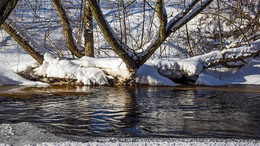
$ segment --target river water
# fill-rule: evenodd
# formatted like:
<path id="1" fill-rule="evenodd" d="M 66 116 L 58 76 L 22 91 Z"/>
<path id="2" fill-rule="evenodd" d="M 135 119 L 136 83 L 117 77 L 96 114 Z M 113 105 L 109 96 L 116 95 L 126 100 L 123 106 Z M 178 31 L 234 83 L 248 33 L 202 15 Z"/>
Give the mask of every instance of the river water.
<path id="1" fill-rule="evenodd" d="M 127 138 L 131 137 L 152 138 L 222 138 L 251 139 L 260 140 L 260 86 L 232 86 L 216 87 L 188 86 L 166 87 L 56 87 L 34 88 L 28 88 L 20 86 L 5 86 L 0 88 L 0 125 L 7 124 L 30 123 L 57 136 L 71 140 L 84 142 L 89 140 L 88 137 L 102 137 Z"/>

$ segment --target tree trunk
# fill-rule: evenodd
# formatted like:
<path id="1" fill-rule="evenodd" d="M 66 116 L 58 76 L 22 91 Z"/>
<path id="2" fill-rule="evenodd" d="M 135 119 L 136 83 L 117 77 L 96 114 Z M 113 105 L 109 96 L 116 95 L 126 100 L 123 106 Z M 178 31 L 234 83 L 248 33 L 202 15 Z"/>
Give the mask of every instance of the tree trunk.
<path id="1" fill-rule="evenodd" d="M 8 17 L 12 11 L 15 7 L 18 2 L 18 0 L 0 0 L 0 24 L 1 26 Z"/>
<path id="2" fill-rule="evenodd" d="M 112 48 L 125 63 L 128 68 L 130 72 L 136 72 L 138 68 L 138 66 L 136 62 L 133 57 L 130 56 L 132 50 L 120 40 L 117 37 L 110 27 L 106 20 L 105 19 L 99 6 L 96 0 L 88 0 L 88 3 L 95 18 L 104 36 L 109 43 Z"/>
<path id="3" fill-rule="evenodd" d="M 57 11 L 59 15 L 63 25 L 62 24 L 63 28 L 63 31 L 65 36 L 66 44 L 68 48 L 71 52 L 74 55 L 79 58 L 83 57 L 85 55 L 79 51 L 75 44 L 70 23 L 66 13 L 60 2 L 60 0 L 51 0 Z"/>
<path id="4" fill-rule="evenodd" d="M 44 57 L 33 48 L 33 46 L 31 46 L 29 42 L 22 37 L 15 29 L 16 28 L 14 28 L 6 22 L 4 22 L 1 26 L 22 48 L 35 59 L 38 63 L 42 64 L 44 60 Z"/>
<path id="5" fill-rule="evenodd" d="M 127 44 L 127 33 L 126 20 L 125 8 L 126 9 L 125 7 L 124 0 L 121 0 L 122 7 L 122 11 L 123 19 L 122 17 L 123 21 L 124 35 L 124 43 Z"/>
<path id="6" fill-rule="evenodd" d="M 188 26 L 189 25 L 185 24 L 186 32 L 187 41 L 189 50 L 190 52 L 190 54 L 193 58 L 194 54 L 192 50 L 190 42 L 190 38 L 189 33 Z M 186 7 L 186 0 L 184 0 L 184 7 Z"/>
<path id="7" fill-rule="evenodd" d="M 102 32 L 112 48 L 125 63 L 128 68 L 130 72 L 136 72 L 152 55 L 158 48 L 166 39 L 168 37 L 190 21 L 192 19 L 196 16 L 210 4 L 213 0 L 206 0 L 202 4 L 195 7 L 195 5 L 201 0 L 195 0 L 188 6 L 182 12 L 176 16 L 167 24 L 167 17 L 165 12 L 164 11 L 164 4 L 163 0 L 157 0 L 156 3 L 156 9 L 158 17 L 160 21 L 159 33 L 157 38 L 144 52 L 138 53 L 134 52 L 133 49 L 131 49 L 124 43 L 118 39 L 118 38 L 109 25 L 105 19 L 99 6 L 96 0 L 88 0 L 91 10 L 92 11 L 97 22 Z"/>
<path id="8" fill-rule="evenodd" d="M 87 1 L 86 0 L 84 7 L 84 17 L 83 15 L 84 19 L 83 17 L 84 25 L 84 32 L 85 48 L 85 56 L 94 57 L 94 46 L 93 29 L 93 15 Z"/>
<path id="9" fill-rule="evenodd" d="M 199 6 L 198 5 L 195 9 L 194 6 L 201 0 L 194 0 L 191 4 L 184 9 L 183 12 L 177 15 L 171 20 L 169 22 L 166 27 L 166 35 L 163 40 L 162 37 L 158 37 L 158 38 L 145 52 L 145 54 L 141 55 L 142 57 L 139 62 L 139 66 L 143 65 L 152 55 L 158 48 L 171 34 L 175 32 L 179 29 L 186 24 L 196 16 L 208 6 L 213 0 L 207 0 Z M 162 24 L 163 26 L 164 24 L 165 23 L 161 23 L 160 30 L 161 31 L 163 30 Z M 162 35 L 162 32 L 159 34 Z M 194 9 L 193 10 L 193 11 L 190 10 Z"/>
<path id="10" fill-rule="evenodd" d="M 220 20 L 220 4 L 219 0 L 217 0 L 217 10 L 218 8 L 217 13 L 218 24 L 219 32 L 219 37 L 221 49 L 222 52 L 223 50 L 223 44 L 222 37 L 223 39 L 222 35 L 222 32 Z"/>

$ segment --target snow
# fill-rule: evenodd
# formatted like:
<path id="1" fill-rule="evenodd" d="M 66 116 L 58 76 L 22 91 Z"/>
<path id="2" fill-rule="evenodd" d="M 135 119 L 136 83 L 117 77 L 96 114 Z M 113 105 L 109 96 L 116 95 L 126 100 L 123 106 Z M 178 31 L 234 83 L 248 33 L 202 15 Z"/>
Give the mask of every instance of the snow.
<path id="1" fill-rule="evenodd" d="M 128 145 L 137 146 L 148 146 L 146 145 L 153 146 L 164 145 L 169 146 L 173 146 L 177 145 L 182 146 L 203 146 L 214 145 L 219 146 L 238 145 L 243 145 L 252 146 L 256 144 L 259 144 L 259 142 L 252 142 L 244 140 L 230 140 L 214 141 L 210 141 L 210 139 L 206 139 L 206 140 L 199 141 L 201 140 L 195 141 L 197 140 L 185 141 L 175 141 L 177 142 L 172 141 L 168 142 L 169 141 L 152 141 L 154 140 L 148 141 L 144 140 L 139 142 L 134 142 L 136 141 L 130 142 L 88 142 L 84 143 L 80 142 L 70 142 L 52 143 L 44 143 L 38 144 L 36 145 L 43 146 L 51 146 L 55 145 L 64 146 L 70 145 L 72 146 L 76 145 L 78 146 L 82 145 L 101 146 L 130 146 Z"/>
<path id="2" fill-rule="evenodd" d="M 205 71 L 201 74 L 200 75 L 196 83 L 198 85 L 218 86 L 223 85 L 232 85 L 232 84 L 236 85 L 243 84 L 260 85 L 260 60 L 259 58 L 257 59 L 253 59 L 248 65 L 243 67 L 234 73 L 232 72 L 223 72 L 222 74 L 221 70 L 219 71 L 207 70 Z"/>
<path id="3" fill-rule="evenodd" d="M 251 52 L 257 51 L 258 42 L 254 43 L 253 42 L 251 47 L 243 47 L 235 49 L 231 49 L 222 51 L 214 51 L 207 54 L 186 59 L 165 60 L 157 59 L 149 60 L 136 72 L 135 79 L 136 83 L 144 84 L 152 86 L 177 86 L 171 79 L 182 77 L 183 72 L 189 75 L 200 75 L 195 85 L 206 85 L 213 86 L 239 84 L 245 84 L 260 85 L 260 58 L 251 59 L 247 59 L 248 65 L 236 70 L 219 68 L 218 69 L 210 68 L 204 71 L 204 67 L 207 67 L 209 62 L 215 62 L 222 58 L 225 51 L 225 57 L 223 58 L 230 57 L 236 53 L 237 57 L 247 55 Z M 81 82 L 85 85 L 109 85 L 108 79 L 116 78 L 122 81 L 128 79 L 131 75 L 126 66 L 120 58 L 99 58 L 83 57 L 80 59 L 76 59 L 70 60 L 65 58 L 63 59 L 55 59 L 49 54 L 44 54 L 45 60 L 42 66 L 37 67 L 38 64 L 27 54 L 20 54 L 21 59 L 16 61 L 10 58 L 11 57 L 15 58 L 15 54 L 2 58 L 6 61 L 0 63 L 0 85 L 12 85 L 14 84 L 30 86 L 46 86 L 47 84 L 39 82 L 28 81 L 17 74 L 16 72 L 23 71 L 30 67 L 36 67 L 35 74 L 41 75 L 47 77 L 64 78 L 75 79 L 79 82 Z"/>
<path id="4" fill-rule="evenodd" d="M 45 54 L 44 59 L 45 59 L 43 65 L 36 69 L 35 70 L 36 74 L 48 77 L 64 78 L 73 79 L 77 79 L 77 82 L 81 82 L 85 85 L 108 85 L 108 82 L 106 76 L 102 70 L 97 68 L 89 67 L 82 67 L 75 64 L 72 61 L 64 59 L 65 60 L 53 59 L 51 55 L 47 54 Z"/>
<path id="5" fill-rule="evenodd" d="M 199 77 L 196 82 L 197 85 L 202 85 L 215 86 L 226 85 L 230 84 L 229 82 L 225 81 L 219 79 L 206 74 L 202 73 Z"/>
<path id="6" fill-rule="evenodd" d="M 24 123 L 12 124 L 1 124 L 0 127 L 0 137 L 1 137 L 0 141 L 0 145 L 34 145 L 39 143 L 48 142 L 64 142 L 67 140 L 66 139 L 58 137 L 53 134 L 50 133 L 43 129 L 37 127 L 30 123 L 22 122 Z"/>
<path id="7" fill-rule="evenodd" d="M 235 72 L 227 73 L 231 70 L 222 71 L 221 79 L 215 77 L 216 71 L 203 70 L 209 65 L 209 62 L 216 62 L 223 58 L 229 57 L 235 53 L 235 57 L 239 57 L 255 51 L 256 45 L 252 45 L 251 47 L 245 47 L 232 50 L 233 49 L 222 51 L 214 51 L 207 54 L 186 59 L 168 60 L 160 60 L 158 59 L 150 60 L 137 71 L 135 78 L 136 83 L 144 84 L 154 86 L 174 86 L 178 85 L 168 78 L 166 77 L 175 78 L 181 77 L 184 72 L 190 76 L 195 75 L 200 75 L 196 83 L 198 85 L 208 85 L 212 86 L 238 84 L 259 84 L 260 72 L 260 63 L 259 58 L 252 60 L 248 59 L 249 65 L 245 66 L 238 70 L 232 70 Z M 84 57 L 80 59 L 69 60 L 65 59 L 60 60 L 58 59 L 53 59 L 50 55 L 46 54 L 44 64 L 38 68 L 35 68 L 36 74 L 51 77 L 66 78 L 77 79 L 78 82 L 81 82 L 85 85 L 109 85 L 107 78 L 120 78 L 124 80 L 128 79 L 131 75 L 127 70 L 126 66 L 120 58 L 98 58 Z M 218 71 L 219 74 L 221 72 L 221 68 Z M 224 51 L 225 55 L 223 56 Z"/>
<path id="8" fill-rule="evenodd" d="M 154 67 L 146 65 L 144 65 L 137 71 L 136 75 L 136 79 L 135 77 L 136 82 L 142 84 L 156 86 L 154 85 L 159 86 L 174 86 L 177 84 L 175 83 L 169 79 L 160 75 L 157 70 L 157 69 L 154 68 Z"/>
<path id="9" fill-rule="evenodd" d="M 48 77 L 64 78 L 75 79 L 79 82 L 81 82 L 85 85 L 109 85 L 107 78 L 121 78 L 121 80 L 125 80 L 129 78 L 131 74 L 127 70 L 126 66 L 121 59 L 117 58 L 97 58 L 97 59 L 89 57 L 84 57 L 80 59 L 70 60 L 62 59 L 64 60 L 54 59 L 49 54 L 45 54 L 44 58 L 45 58 L 43 65 L 38 68 L 34 70 L 36 74 Z M 138 71 L 136 75 L 135 79 L 137 83 L 149 85 L 154 86 L 175 86 L 176 84 L 168 78 L 162 76 L 158 73 L 157 69 L 153 67 L 148 65 L 143 65 Z M 104 71 L 108 73 L 108 75 L 105 74 Z"/>
<path id="10" fill-rule="evenodd" d="M 76 65 L 87 67 L 91 67 L 100 68 L 109 74 L 114 76 L 115 77 L 121 77 L 121 80 L 124 80 L 130 77 L 131 74 L 129 72 L 126 67 L 125 63 L 123 63 L 122 59 L 118 58 L 98 58 L 86 57 L 86 56 L 77 60 L 73 60 L 73 63 L 78 64 Z"/>
<path id="11" fill-rule="evenodd" d="M 223 146 L 230 145 L 244 145 L 251 146 L 260 144 L 260 140 L 232 139 L 225 139 L 203 138 L 111 138 L 113 137 L 107 138 L 104 137 L 88 138 L 88 142 L 80 142 L 67 140 L 66 138 L 59 137 L 51 133 L 44 129 L 37 127 L 39 126 L 35 123 L 21 122 L 23 123 L 9 124 L 0 124 L 0 146 L 19 145 L 26 145 L 49 146 L 68 146 L 66 145 L 75 146 L 87 145 L 96 146 L 108 146 L 106 145 L 115 146 L 126 146 L 130 145 L 139 146 L 143 146 L 150 145 L 148 146 L 167 145 L 184 145 L 200 145 L 198 146 L 214 145 L 218 146 L 219 145 Z"/>
<path id="12" fill-rule="evenodd" d="M 10 68 L 7 66 L 2 66 L 0 63 L 0 86 L 5 85 L 17 85 L 34 86 L 47 86 L 47 84 L 39 82 L 35 82 L 27 80 L 20 76 L 16 73 Z"/>

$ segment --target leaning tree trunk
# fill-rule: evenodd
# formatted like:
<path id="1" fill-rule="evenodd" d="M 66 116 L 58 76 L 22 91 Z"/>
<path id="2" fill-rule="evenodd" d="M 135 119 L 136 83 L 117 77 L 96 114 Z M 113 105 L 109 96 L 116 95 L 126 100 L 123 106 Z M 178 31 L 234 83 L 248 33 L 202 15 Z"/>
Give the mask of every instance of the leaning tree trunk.
<path id="1" fill-rule="evenodd" d="M 13 26 L 6 22 L 4 22 L 1 26 L 22 48 L 35 59 L 38 63 L 43 64 L 44 59 L 43 55 L 42 55 L 35 50 L 34 48 L 28 40 L 25 40 L 24 37 L 19 34 Z"/>
<path id="2" fill-rule="evenodd" d="M 93 33 L 93 15 L 89 6 L 88 2 L 86 0 L 84 7 L 83 21 L 84 23 L 84 33 L 85 49 L 85 56 L 94 57 L 94 41 L 93 36 L 94 38 Z"/>
<path id="3" fill-rule="evenodd" d="M 12 11 L 15 7 L 18 2 L 18 0 L 0 0 L 0 24 L 1 26 L 8 17 Z"/>
<path id="4" fill-rule="evenodd" d="M 63 31 L 65 35 L 66 44 L 68 48 L 71 52 L 74 55 L 79 58 L 83 57 L 85 55 L 79 51 L 74 41 L 73 34 L 72 36 L 72 31 L 70 23 L 66 13 L 60 2 L 60 0 L 51 0 L 57 11 L 59 15 L 62 22 L 63 30 Z"/>

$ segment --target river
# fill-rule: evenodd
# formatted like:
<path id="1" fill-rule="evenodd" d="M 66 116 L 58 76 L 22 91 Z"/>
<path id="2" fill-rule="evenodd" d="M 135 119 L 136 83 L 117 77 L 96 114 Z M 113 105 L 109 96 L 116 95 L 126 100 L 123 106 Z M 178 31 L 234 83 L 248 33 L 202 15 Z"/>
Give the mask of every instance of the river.
<path id="1" fill-rule="evenodd" d="M 239 139 L 245 139 L 260 140 L 260 86 L 229 86 L 215 87 L 193 86 L 161 87 L 105 87 L 101 86 L 95 87 L 50 87 L 32 88 L 20 86 L 2 86 L 0 89 L 0 125 L 9 124 L 29 123 L 38 128 L 43 129 L 49 133 L 64 139 L 75 141 L 86 142 L 91 138 L 99 137 L 116 138 L 202 138 Z M 8 135 L 2 131 L 0 143 L 4 143 L 9 140 L 3 136 Z"/>

